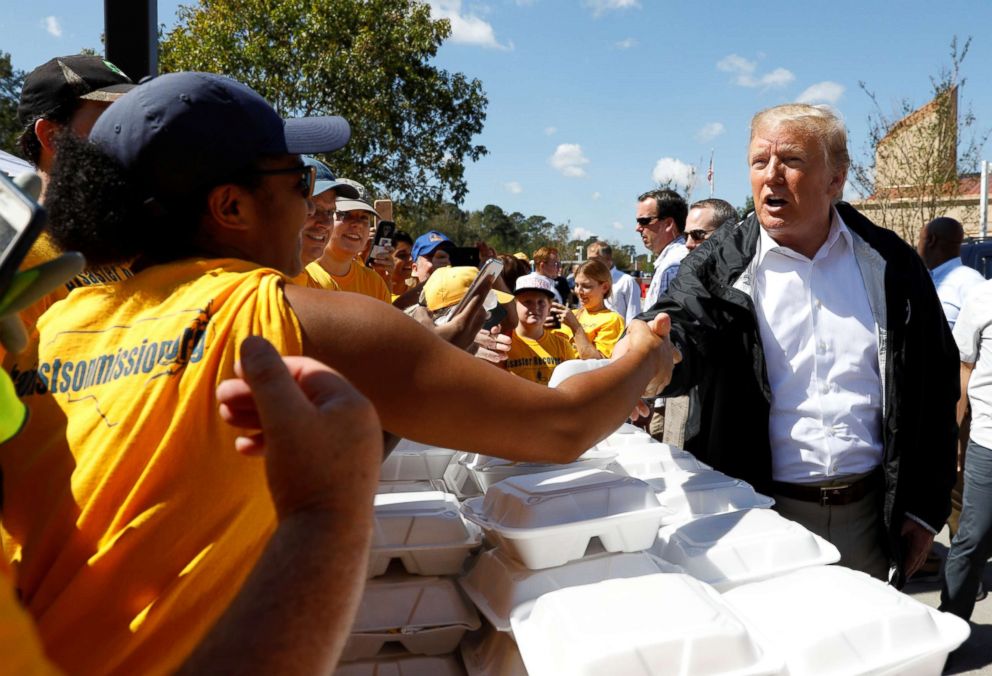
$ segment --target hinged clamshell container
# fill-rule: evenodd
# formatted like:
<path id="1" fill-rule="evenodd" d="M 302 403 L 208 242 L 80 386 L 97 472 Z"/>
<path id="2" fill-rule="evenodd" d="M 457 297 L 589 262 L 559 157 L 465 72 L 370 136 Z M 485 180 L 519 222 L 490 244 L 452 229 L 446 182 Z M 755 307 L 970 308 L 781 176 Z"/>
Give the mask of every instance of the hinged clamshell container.
<path id="1" fill-rule="evenodd" d="M 725 600 L 760 637 L 766 648 L 782 656 L 789 676 L 849 676 L 860 675 L 921 676 L 941 673 L 949 653 L 959 647 L 970 635 L 969 624 L 958 617 L 933 609 L 865 574 L 838 565 L 806 569 L 734 589 L 724 595 Z"/>
<path id="2" fill-rule="evenodd" d="M 736 614 L 725 604 L 715 590 L 686 575 L 678 574 L 657 574 L 632 578 L 609 580 L 590 585 L 564 588 L 547 594 L 518 608 L 511 617 L 511 624 L 520 652 L 530 676 L 643 676 L 667 674 L 718 675 L 780 674 L 781 661 L 765 652 Z"/>
<path id="3" fill-rule="evenodd" d="M 463 590 L 487 620 L 498 630 L 504 632 L 510 631 L 510 617 L 514 608 L 557 589 L 594 583 L 607 579 L 633 577 L 668 572 L 682 572 L 681 568 L 661 560 L 646 552 L 624 553 L 610 553 L 602 551 L 557 567 L 533 571 L 505 555 L 497 548 L 483 553 L 476 560 L 470 571 L 460 578 L 459 582 Z"/>
<path id="4" fill-rule="evenodd" d="M 769 509 L 752 509 L 701 518 L 693 521 L 660 529 L 658 540 L 652 551 L 662 559 L 682 567 L 689 574 L 721 591 L 740 585 L 807 567 L 835 563 L 841 558 L 838 550 L 830 543 L 798 524 Z"/>
<path id="5" fill-rule="evenodd" d="M 408 573 L 422 575 L 453 575 L 461 572 L 464 561 L 472 550 L 481 545 L 481 532 L 478 527 L 462 518 L 457 499 L 451 494 L 435 491 L 423 492 L 379 494 L 375 496 L 375 517 L 372 543 L 369 560 L 369 577 L 385 574 L 391 560 L 399 558 Z"/>
<path id="6" fill-rule="evenodd" d="M 380 468 L 380 481 L 412 481 L 441 480 L 448 465 L 456 451 L 449 449 L 432 447 L 405 439 L 400 441 L 396 448 L 387 457 Z"/>
<path id="7" fill-rule="evenodd" d="M 528 568 L 541 569 L 561 565 L 584 555 L 591 539 L 596 536 L 607 551 L 640 551 L 651 547 L 656 537 L 657 527 L 668 513 L 645 482 L 602 470 L 575 470 L 567 469 L 510 478 L 491 486 L 485 497 L 467 500 L 462 505 L 462 513 L 470 520 L 481 526 L 492 543 L 503 548 L 504 553 L 520 561 Z"/>
<path id="8" fill-rule="evenodd" d="M 484 493 L 494 484 L 511 477 L 565 469 L 573 470 L 588 469 L 605 469 L 616 457 L 616 450 L 595 448 L 587 451 L 572 463 L 560 464 L 516 462 L 479 454 L 466 454 L 457 460 L 473 477 L 480 490 Z"/>
<path id="9" fill-rule="evenodd" d="M 671 515 L 665 520 L 665 525 L 684 522 L 706 516 L 754 508 L 769 508 L 774 505 L 774 499 L 755 492 L 751 485 L 739 479 L 735 479 L 715 470 L 704 470 L 695 472 L 673 473 L 646 480 L 655 491 L 661 504 L 669 508 Z"/>
<path id="10" fill-rule="evenodd" d="M 404 575 L 391 575 L 368 581 L 348 642 L 341 657 L 343 661 L 361 660 L 376 657 L 385 647 L 399 645 L 410 654 L 439 655 L 454 651 L 467 630 L 479 629 L 481 622 L 474 608 L 465 600 L 453 579 Z"/>
<path id="11" fill-rule="evenodd" d="M 712 469 L 707 465 L 699 461 L 690 453 L 666 444 L 658 443 L 653 441 L 616 447 L 617 455 L 613 463 L 626 474 L 644 480 L 659 478 L 672 473 L 696 472 Z"/>

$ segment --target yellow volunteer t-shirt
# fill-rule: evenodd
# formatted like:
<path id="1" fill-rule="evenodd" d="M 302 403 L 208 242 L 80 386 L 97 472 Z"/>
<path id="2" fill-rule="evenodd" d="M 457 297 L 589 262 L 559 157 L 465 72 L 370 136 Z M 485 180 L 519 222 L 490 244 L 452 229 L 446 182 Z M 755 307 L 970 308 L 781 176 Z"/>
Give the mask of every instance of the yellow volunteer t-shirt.
<path id="1" fill-rule="evenodd" d="M 505 365 L 508 371 L 531 381 L 546 385 L 555 367 L 562 362 L 579 358 L 569 339 L 559 333 L 546 330 L 540 340 L 534 340 L 519 336 L 515 331 L 512 335 L 512 342 Z"/>
<path id="2" fill-rule="evenodd" d="M 263 459 L 241 457 L 232 446 L 238 431 L 220 421 L 214 389 L 221 380 L 232 377 L 241 342 L 250 335 L 263 335 L 283 354 L 302 354 L 301 328 L 283 296 L 283 275 L 244 261 L 193 259 L 149 268 L 117 284 L 79 288 L 39 319 L 39 341 L 32 357 L 24 355 L 10 372 L 18 392 L 30 410 L 30 420 L 18 438 L 0 447 L 5 493 L 2 518 L 5 551 L 11 556 L 21 597 L 36 621 L 48 656 L 61 668 L 77 674 L 151 674 L 172 672 L 199 642 L 236 594 L 275 526 L 275 515 L 266 486 Z"/>
<path id="3" fill-rule="evenodd" d="M 338 290 L 359 293 L 391 304 L 391 295 L 383 279 L 372 269 L 353 261 L 347 274 L 343 276 L 332 275 L 321 266 L 317 260 L 306 266 L 306 271 L 313 279 L 319 287 L 331 289 L 336 286 Z"/>
<path id="4" fill-rule="evenodd" d="M 300 274 L 289 280 L 295 285 L 311 288 L 324 288 L 328 290 L 339 290 L 339 289 L 336 283 L 328 274 L 327 281 L 328 286 L 323 286 L 314 279 L 305 268 Z"/>
<path id="5" fill-rule="evenodd" d="M 622 335 L 624 328 L 623 318 L 616 312 L 605 308 L 600 311 L 589 313 L 583 307 L 574 312 L 586 335 L 605 359 L 610 357 L 616 344 Z M 555 329 L 566 335 L 570 340 L 574 337 L 571 329 L 564 325 L 559 329 Z"/>

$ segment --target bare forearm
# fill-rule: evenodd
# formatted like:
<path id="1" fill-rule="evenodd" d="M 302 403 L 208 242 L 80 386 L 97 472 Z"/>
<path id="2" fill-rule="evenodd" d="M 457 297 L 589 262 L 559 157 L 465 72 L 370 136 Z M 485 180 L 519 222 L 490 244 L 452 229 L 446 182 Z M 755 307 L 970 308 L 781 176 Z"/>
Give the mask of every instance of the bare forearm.
<path id="1" fill-rule="evenodd" d="M 365 583 L 368 551 L 371 535 L 371 503 L 367 507 L 338 513 L 324 511 L 302 512 L 289 516 L 281 522 L 238 596 L 184 666 L 179 673 L 298 674 L 332 673 L 348 636 Z"/>
<path id="2" fill-rule="evenodd" d="M 584 332 L 580 328 L 573 333 L 573 342 L 581 359 L 601 359 L 603 356 Z"/>

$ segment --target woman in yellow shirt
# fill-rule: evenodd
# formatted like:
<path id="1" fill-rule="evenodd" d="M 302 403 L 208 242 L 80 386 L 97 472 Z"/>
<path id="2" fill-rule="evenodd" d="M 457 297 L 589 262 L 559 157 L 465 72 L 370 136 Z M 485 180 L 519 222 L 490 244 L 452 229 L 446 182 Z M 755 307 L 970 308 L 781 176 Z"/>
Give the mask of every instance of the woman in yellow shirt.
<path id="1" fill-rule="evenodd" d="M 575 276 L 575 291 L 581 303 L 581 308 L 574 312 L 561 305 L 557 307 L 562 326 L 560 330 L 572 339 L 580 358 L 585 359 L 609 358 L 624 329 L 624 320 L 618 313 L 607 308 L 604 301 L 610 296 L 612 289 L 612 279 L 609 269 L 598 260 L 590 260 L 580 265 Z"/>
<path id="2" fill-rule="evenodd" d="M 216 386 L 232 376 L 240 345 L 252 334 L 267 338 L 283 355 L 306 355 L 333 366 L 373 403 L 386 430 L 427 444 L 476 451 L 520 461 L 569 462 L 624 422 L 652 378 L 667 383 L 674 357 L 665 316 L 650 325 L 638 322 L 628 331 L 628 351 L 605 368 L 574 377 L 555 390 L 528 383 L 467 355 L 395 310 L 360 294 L 336 293 L 285 283 L 301 271 L 300 235 L 309 207 L 314 172 L 298 156 L 341 148 L 350 133 L 340 117 L 283 121 L 253 90 L 220 75 L 176 72 L 151 79 L 119 99 L 101 116 L 87 142 L 65 137 L 47 194 L 54 238 L 64 250 L 79 250 L 95 265 L 134 259 L 134 276 L 120 284 L 75 289 L 41 318 L 35 345 L 10 373 L 32 416 L 19 438 L 0 447 L 0 466 L 4 474 L 3 535 L 22 597 L 54 662 L 75 673 L 171 673 L 228 606 L 277 523 L 261 463 L 230 454 L 235 438 L 256 432 L 230 429 L 216 416 Z M 493 420 L 520 420 L 538 412 L 542 425 L 485 435 Z M 470 336 L 483 321 L 480 299 L 469 303 Z"/>

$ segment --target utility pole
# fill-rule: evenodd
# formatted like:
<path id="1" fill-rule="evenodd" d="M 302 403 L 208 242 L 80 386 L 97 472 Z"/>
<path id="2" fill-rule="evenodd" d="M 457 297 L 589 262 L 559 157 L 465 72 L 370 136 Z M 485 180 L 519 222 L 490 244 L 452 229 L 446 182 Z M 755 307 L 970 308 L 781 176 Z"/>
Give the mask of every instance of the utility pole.
<path id="1" fill-rule="evenodd" d="M 158 75 L 158 51 L 157 0 L 104 0 L 104 19 L 107 60 L 116 65 L 136 83 L 146 76 Z"/>
<path id="2" fill-rule="evenodd" d="M 981 163 L 981 175 L 980 198 L 980 213 L 979 217 L 980 225 L 980 231 L 983 238 L 987 236 L 988 224 L 988 175 L 990 163 L 983 160 Z"/>

